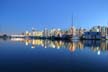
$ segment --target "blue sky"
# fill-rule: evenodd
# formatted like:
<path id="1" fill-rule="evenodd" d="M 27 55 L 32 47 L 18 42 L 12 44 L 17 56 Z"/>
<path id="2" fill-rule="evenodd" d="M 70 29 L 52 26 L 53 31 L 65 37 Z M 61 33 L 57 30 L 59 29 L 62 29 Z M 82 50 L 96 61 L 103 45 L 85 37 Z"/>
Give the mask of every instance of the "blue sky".
<path id="1" fill-rule="evenodd" d="M 74 26 L 78 27 L 76 28 L 82 27 L 87 28 L 98 25 L 102 25 L 106 26 L 108 23 L 108 0 L 0 0 L 0 33 L 6 33 L 10 34 L 23 32 L 27 30 L 31 30 L 32 27 L 36 28 L 37 30 L 41 30 L 45 28 L 51 29 L 52 28 L 58 28 L 65 29 L 69 28 L 72 24 L 72 17 L 73 15 L 73 20 Z"/>

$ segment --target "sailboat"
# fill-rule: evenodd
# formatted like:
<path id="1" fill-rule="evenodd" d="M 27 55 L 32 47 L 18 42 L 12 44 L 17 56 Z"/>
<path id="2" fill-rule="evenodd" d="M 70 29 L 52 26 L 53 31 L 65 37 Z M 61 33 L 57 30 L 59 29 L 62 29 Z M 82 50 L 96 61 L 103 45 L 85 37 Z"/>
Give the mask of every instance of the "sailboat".
<path id="1" fill-rule="evenodd" d="M 73 15 L 72 18 L 72 28 L 71 26 L 72 34 L 72 38 L 70 39 L 75 40 L 79 40 L 79 37 L 76 33 L 76 29 L 73 24 L 74 24 L 73 21 Z"/>

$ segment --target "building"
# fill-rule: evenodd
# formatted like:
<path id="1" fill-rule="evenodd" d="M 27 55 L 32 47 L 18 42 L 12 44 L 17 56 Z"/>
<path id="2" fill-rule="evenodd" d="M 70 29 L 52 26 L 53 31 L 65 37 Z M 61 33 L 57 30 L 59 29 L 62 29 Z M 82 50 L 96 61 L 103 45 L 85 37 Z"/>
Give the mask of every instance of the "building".
<path id="1" fill-rule="evenodd" d="M 82 35 L 81 39 L 101 39 L 101 32 L 86 32 Z"/>
<path id="2" fill-rule="evenodd" d="M 84 34 L 85 30 L 86 29 L 80 28 L 79 27 L 78 34 L 79 38 L 80 37 Z"/>
<path id="3" fill-rule="evenodd" d="M 48 37 L 50 35 L 48 29 L 46 27 L 43 32 L 43 35 L 44 37 Z"/>

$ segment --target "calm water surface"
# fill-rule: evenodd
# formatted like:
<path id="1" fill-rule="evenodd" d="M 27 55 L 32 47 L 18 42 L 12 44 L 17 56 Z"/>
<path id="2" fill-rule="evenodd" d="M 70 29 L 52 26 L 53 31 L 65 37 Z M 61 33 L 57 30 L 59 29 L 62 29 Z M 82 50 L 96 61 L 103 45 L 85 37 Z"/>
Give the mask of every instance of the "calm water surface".
<path id="1" fill-rule="evenodd" d="M 108 72 L 108 42 L 106 41 L 59 41 L 41 40 L 34 40 L 14 38 L 15 39 L 6 40 L 0 39 L 0 72 L 70 72 L 74 71 L 74 72 L 78 71 L 92 72 L 104 72 L 104 71 Z"/>

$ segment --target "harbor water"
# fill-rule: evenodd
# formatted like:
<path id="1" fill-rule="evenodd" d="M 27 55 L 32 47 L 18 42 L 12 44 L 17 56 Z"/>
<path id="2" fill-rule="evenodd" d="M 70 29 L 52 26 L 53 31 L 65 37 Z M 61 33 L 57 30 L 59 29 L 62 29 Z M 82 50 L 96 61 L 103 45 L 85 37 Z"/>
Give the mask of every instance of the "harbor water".
<path id="1" fill-rule="evenodd" d="M 53 40 L 55 41 L 49 40 L 41 40 L 37 39 L 33 40 L 20 38 L 14 38 L 12 39 L 0 39 L 0 72 L 73 72 L 79 71 L 88 72 L 101 72 L 108 71 L 108 41 L 92 40 L 78 41 L 59 41 Z"/>

